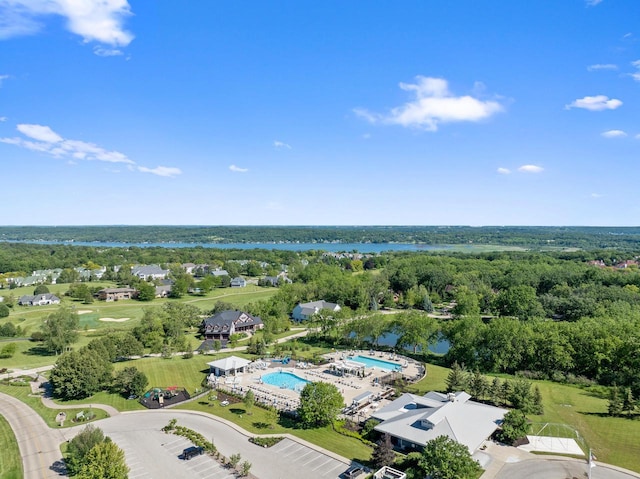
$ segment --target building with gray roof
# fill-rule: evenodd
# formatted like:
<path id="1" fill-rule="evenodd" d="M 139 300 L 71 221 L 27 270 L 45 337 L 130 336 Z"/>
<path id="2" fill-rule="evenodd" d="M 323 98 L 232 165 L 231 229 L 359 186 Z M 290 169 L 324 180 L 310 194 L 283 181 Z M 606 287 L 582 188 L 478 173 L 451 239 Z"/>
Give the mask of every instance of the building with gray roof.
<path id="1" fill-rule="evenodd" d="M 390 435 L 395 446 L 403 450 L 420 450 L 428 441 L 444 435 L 466 446 L 472 454 L 499 427 L 507 410 L 469 400 L 471 396 L 465 392 L 445 394 L 431 391 L 423 396 L 406 393 L 386 406 L 374 412 L 372 417 L 383 422 L 375 427 L 376 431 Z"/>
<path id="2" fill-rule="evenodd" d="M 303 321 L 308 319 L 315 314 L 322 310 L 329 310 L 333 312 L 337 312 L 341 310 L 341 307 L 337 304 L 328 302 L 324 300 L 313 301 L 315 302 L 300 303 L 294 307 L 292 314 L 292 319 L 296 321 Z"/>

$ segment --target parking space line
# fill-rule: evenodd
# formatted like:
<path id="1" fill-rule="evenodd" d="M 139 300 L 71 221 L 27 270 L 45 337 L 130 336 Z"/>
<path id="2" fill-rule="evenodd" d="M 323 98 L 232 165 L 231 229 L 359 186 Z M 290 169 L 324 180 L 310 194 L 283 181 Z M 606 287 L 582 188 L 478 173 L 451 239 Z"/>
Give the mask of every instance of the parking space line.
<path id="1" fill-rule="evenodd" d="M 328 457 L 326 461 L 322 463 L 318 466 L 313 469 L 313 471 L 315 471 L 320 468 L 325 466 L 333 461 L 333 459 Z"/>
<path id="2" fill-rule="evenodd" d="M 308 451 L 298 456 L 294 459 L 294 462 L 303 462 L 305 457 L 306 456 L 313 453 L 317 452 L 310 449 Z"/>

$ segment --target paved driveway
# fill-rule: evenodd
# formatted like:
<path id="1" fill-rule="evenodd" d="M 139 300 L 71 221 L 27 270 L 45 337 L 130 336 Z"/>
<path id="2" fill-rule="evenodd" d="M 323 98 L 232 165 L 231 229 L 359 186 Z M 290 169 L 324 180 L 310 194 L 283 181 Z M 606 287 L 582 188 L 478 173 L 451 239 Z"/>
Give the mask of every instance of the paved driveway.
<path id="1" fill-rule="evenodd" d="M 342 461 L 287 438 L 271 448 L 261 448 L 249 442 L 247 437 L 221 422 L 201 416 L 173 410 L 148 411 L 125 413 L 95 423 L 125 451 L 126 460 L 131 470 L 129 477 L 133 479 L 147 479 L 163 477 L 185 477 L 217 479 L 226 479 L 235 477 L 211 458 L 205 455 L 185 461 L 178 458 L 184 448 L 191 445 L 186 439 L 170 434 L 166 434 L 160 431 L 172 418 L 176 418 L 179 424 L 201 433 L 208 439 L 213 440 L 220 453 L 227 457 L 240 452 L 243 461 L 247 460 L 252 464 L 251 473 L 261 479 L 314 479 L 318 478 L 335 479 L 350 465 L 346 458 Z M 64 431 L 67 438 L 73 437 L 79 429 Z"/>
<path id="2" fill-rule="evenodd" d="M 582 461 L 547 460 L 542 459 L 533 459 L 515 463 L 505 464 L 496 477 L 496 479 L 582 479 L 587 477 L 587 463 Z M 601 466 L 597 466 L 592 469 L 592 479 L 635 479 L 639 476 L 628 474 Z"/>

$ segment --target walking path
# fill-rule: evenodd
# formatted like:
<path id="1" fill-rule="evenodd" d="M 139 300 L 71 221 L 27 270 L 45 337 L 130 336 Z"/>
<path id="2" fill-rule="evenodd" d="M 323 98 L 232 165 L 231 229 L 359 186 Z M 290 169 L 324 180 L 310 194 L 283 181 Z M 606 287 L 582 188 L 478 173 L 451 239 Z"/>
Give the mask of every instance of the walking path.
<path id="1" fill-rule="evenodd" d="M 60 477 L 60 472 L 64 470 L 64 466 L 59 446 L 65 439 L 61 431 L 49 428 L 41 417 L 32 409 L 22 402 L 4 393 L 0 393 L 0 413 L 9 423 L 16 437 L 23 463 L 24 477 L 28 479 L 36 478 L 41 479 L 51 479 Z"/>

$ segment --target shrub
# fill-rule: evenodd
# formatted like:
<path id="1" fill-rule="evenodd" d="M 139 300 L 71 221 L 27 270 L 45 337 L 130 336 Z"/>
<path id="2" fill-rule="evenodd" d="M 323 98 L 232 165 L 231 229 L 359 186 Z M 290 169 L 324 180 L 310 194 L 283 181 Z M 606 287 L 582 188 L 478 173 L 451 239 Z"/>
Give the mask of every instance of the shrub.
<path id="1" fill-rule="evenodd" d="M 275 436 L 273 437 L 252 437 L 248 440 L 252 443 L 262 447 L 270 447 L 278 443 L 284 439 L 285 437 Z"/>

